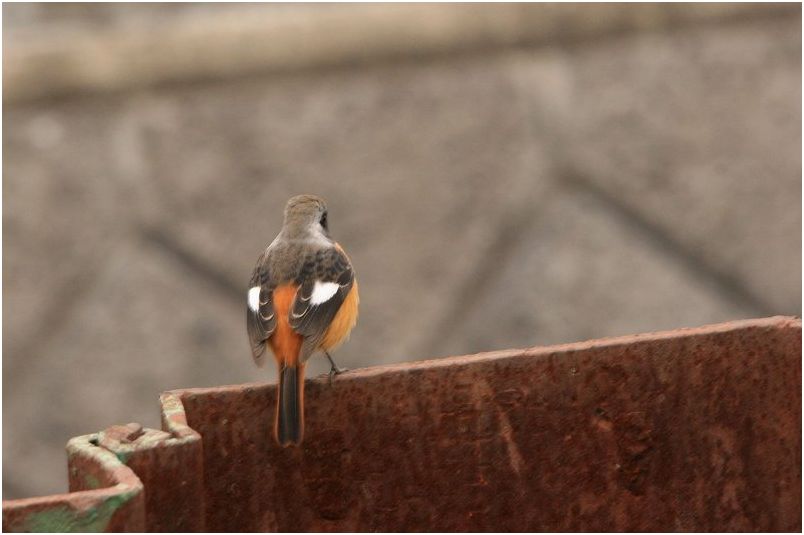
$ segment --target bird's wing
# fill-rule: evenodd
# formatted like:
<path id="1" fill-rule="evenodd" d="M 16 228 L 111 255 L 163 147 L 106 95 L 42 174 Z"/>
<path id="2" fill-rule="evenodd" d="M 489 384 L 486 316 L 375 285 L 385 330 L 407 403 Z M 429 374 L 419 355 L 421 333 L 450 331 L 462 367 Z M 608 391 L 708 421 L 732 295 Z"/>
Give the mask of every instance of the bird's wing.
<path id="1" fill-rule="evenodd" d="M 352 287 L 354 280 L 354 274 L 350 261 L 338 246 L 317 251 L 306 259 L 298 280 L 299 285 L 290 314 L 289 322 L 294 331 L 302 335 L 304 339 L 299 357 L 300 362 L 305 362 L 317 348 L 338 311 Z"/>
<path id="2" fill-rule="evenodd" d="M 264 362 L 265 343 L 276 327 L 276 320 L 272 301 L 273 291 L 276 285 L 271 279 L 270 272 L 268 268 L 268 253 L 264 253 L 259 259 L 251 277 L 247 298 L 246 308 L 247 318 L 247 330 L 253 357 L 257 366 L 262 366 Z"/>

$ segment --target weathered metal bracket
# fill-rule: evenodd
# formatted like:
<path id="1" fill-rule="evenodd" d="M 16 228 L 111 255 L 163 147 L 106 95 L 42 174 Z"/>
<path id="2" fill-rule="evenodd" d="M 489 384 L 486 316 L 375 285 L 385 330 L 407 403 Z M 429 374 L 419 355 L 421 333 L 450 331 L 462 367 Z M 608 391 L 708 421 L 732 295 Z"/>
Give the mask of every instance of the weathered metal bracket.
<path id="1" fill-rule="evenodd" d="M 144 487 L 137 475 L 111 452 L 95 445 L 96 434 L 72 438 L 67 445 L 70 493 L 64 494 L 3 502 L 3 530 L 13 532 L 90 532 L 143 531 L 145 527 L 145 510 Z"/>
<path id="2" fill-rule="evenodd" d="M 166 393 L 161 396 L 163 431 L 145 428 L 136 423 L 114 426 L 96 434 L 73 438 L 67 444 L 70 493 L 30 499 L 3 501 L 3 531 L 41 532 L 46 531 L 70 532 L 123 531 L 204 531 L 203 472 L 200 436 L 187 426 L 181 403 L 176 396 Z"/>

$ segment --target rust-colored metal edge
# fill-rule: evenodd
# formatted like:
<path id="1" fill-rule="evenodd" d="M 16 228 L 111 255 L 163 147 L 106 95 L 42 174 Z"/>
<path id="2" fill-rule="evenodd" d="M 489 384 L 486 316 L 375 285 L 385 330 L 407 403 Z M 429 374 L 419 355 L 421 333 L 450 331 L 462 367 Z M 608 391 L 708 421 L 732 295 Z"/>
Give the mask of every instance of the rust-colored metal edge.
<path id="1" fill-rule="evenodd" d="M 145 509 L 142 483 L 133 471 L 122 463 L 116 455 L 97 445 L 97 435 L 86 435 L 73 438 L 66 445 L 71 482 L 80 477 L 86 490 L 48 496 L 3 501 L 3 531 L 22 532 L 140 531 L 144 529 Z"/>
<path id="2" fill-rule="evenodd" d="M 269 391 L 275 386 L 265 382 L 208 388 L 193 388 L 169 391 L 160 395 L 163 431 L 143 428 L 137 424 L 114 426 L 100 433 L 73 438 L 67 445 L 71 493 L 3 502 L 3 529 L 11 531 L 204 531 L 205 523 L 203 447 L 200 434 L 189 426 L 183 402 L 210 394 L 234 394 L 248 390 Z M 593 349 L 627 348 L 633 345 L 757 329 L 778 330 L 801 329 L 801 318 L 777 317 L 736 321 L 699 327 L 594 340 L 583 342 L 525 349 L 515 349 L 366 368 L 340 376 L 337 381 L 349 382 L 422 371 L 524 358 L 545 358 Z"/>
<path id="3" fill-rule="evenodd" d="M 162 426 L 163 430 L 170 432 L 175 439 L 189 442 L 200 441 L 201 437 L 196 431 L 189 427 L 181 398 L 172 392 L 165 392 L 160 395 L 161 414 Z"/>
<path id="4" fill-rule="evenodd" d="M 801 525 L 794 488 L 800 487 L 800 465 L 788 453 L 800 450 L 800 397 L 800 318 L 772 317 L 552 346 L 509 350 L 368 368 L 338 376 L 332 388 L 325 378 L 310 381 L 306 388 L 308 436 L 300 448 L 280 449 L 275 445 L 271 429 L 276 386 L 269 382 L 172 391 L 187 411 L 180 417 L 204 436 L 206 527 L 212 531 L 419 531 L 428 528 L 443 531 L 604 531 L 728 530 L 793 531 Z M 723 471 L 725 458 L 752 468 L 749 473 Z M 747 487 L 739 493 L 739 504 L 723 503 L 722 496 Z"/>
<path id="5" fill-rule="evenodd" d="M 187 426 L 180 400 L 176 396 L 166 393 L 161 396 L 163 431 L 145 428 L 135 423 L 113 426 L 99 433 L 72 438 L 67 444 L 70 493 L 3 501 L 3 531 L 24 532 L 58 531 L 65 532 L 107 531 L 203 531 L 203 474 L 200 435 Z M 170 485 L 177 479 L 183 483 L 180 489 Z"/>
<path id="6" fill-rule="evenodd" d="M 801 318 L 789 316 L 774 316 L 766 318 L 738 320 L 702 326 L 595 339 L 586 341 L 548 346 L 537 346 L 529 348 L 499 350 L 481 353 L 390 364 L 352 370 L 338 376 L 337 381 L 342 382 L 377 376 L 424 369 L 445 368 L 471 362 L 481 362 L 523 357 L 536 357 L 599 348 L 605 348 L 625 346 L 632 344 L 737 331 L 747 328 L 801 328 Z M 211 393 L 237 392 L 250 388 L 260 388 L 274 385 L 266 382 L 253 382 L 233 385 L 176 389 L 166 392 L 180 400 L 187 396 L 203 395 Z M 329 379 L 326 375 L 311 380 L 325 382 Z M 184 424 L 188 423 L 184 415 Z"/>
<path id="7" fill-rule="evenodd" d="M 163 430 L 144 428 L 134 423 L 123 426 L 114 426 L 98 434 L 98 444 L 113 453 L 137 474 L 145 488 L 145 531 L 204 531 L 203 472 L 203 462 L 201 436 L 187 426 L 180 400 L 169 394 L 163 394 L 160 398 Z"/>

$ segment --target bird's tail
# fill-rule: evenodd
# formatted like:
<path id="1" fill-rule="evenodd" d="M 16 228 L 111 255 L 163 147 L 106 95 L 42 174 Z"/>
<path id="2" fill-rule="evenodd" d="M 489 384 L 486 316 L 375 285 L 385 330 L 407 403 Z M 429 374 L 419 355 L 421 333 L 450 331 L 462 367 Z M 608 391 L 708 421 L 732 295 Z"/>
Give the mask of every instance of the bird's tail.
<path id="1" fill-rule="evenodd" d="M 304 380 L 305 364 L 292 364 L 294 365 L 279 364 L 279 382 L 276 424 L 276 437 L 278 442 L 282 447 L 301 444 L 304 428 L 304 412 L 303 408 L 304 390 Z"/>

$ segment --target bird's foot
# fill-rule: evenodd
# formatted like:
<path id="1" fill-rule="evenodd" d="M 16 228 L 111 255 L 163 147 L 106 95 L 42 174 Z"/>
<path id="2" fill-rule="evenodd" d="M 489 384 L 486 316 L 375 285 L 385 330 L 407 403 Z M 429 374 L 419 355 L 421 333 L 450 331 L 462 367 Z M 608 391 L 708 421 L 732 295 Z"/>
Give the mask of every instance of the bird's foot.
<path id="1" fill-rule="evenodd" d="M 340 368 L 336 366 L 333 365 L 328 375 L 329 377 L 329 382 L 331 386 L 333 383 L 333 377 L 344 373 L 349 371 L 349 369 L 347 368 Z"/>
<path id="2" fill-rule="evenodd" d="M 331 386 L 332 384 L 334 376 L 339 375 L 348 371 L 348 368 L 339 368 L 332 358 L 328 351 L 324 351 L 324 353 L 330 362 L 331 366 L 331 369 L 329 373 L 329 380 Z"/>

